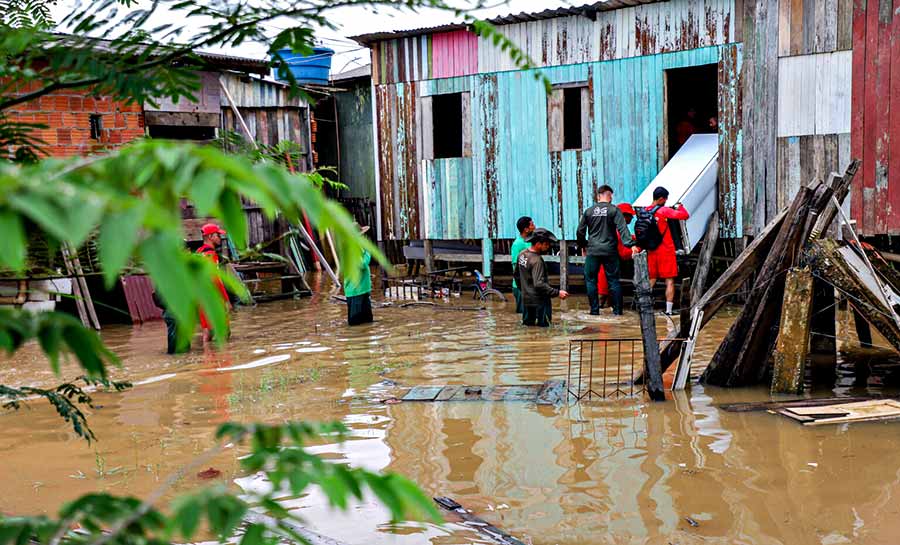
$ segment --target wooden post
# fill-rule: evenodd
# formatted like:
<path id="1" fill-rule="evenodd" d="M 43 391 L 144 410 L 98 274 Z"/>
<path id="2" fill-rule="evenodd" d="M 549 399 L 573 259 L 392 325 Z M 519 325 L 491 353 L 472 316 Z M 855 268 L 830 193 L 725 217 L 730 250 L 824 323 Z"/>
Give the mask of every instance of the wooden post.
<path id="1" fill-rule="evenodd" d="M 857 310 L 852 309 L 854 324 L 858 339 L 862 347 L 872 347 L 872 334 L 870 325 L 865 319 Z"/>
<path id="2" fill-rule="evenodd" d="M 76 307 L 81 321 L 84 326 L 89 328 L 91 325 L 87 313 L 83 297 L 81 291 L 81 287 L 71 262 L 69 248 L 67 244 L 63 244 L 61 249 L 64 259 L 65 266 L 72 283 L 72 294 L 75 300 Z"/>
<path id="3" fill-rule="evenodd" d="M 567 242 L 564 238 L 560 240 L 560 250 L 559 254 L 560 262 L 560 289 L 568 292 L 568 249 Z"/>
<path id="4" fill-rule="evenodd" d="M 424 260 L 425 264 L 426 274 L 429 274 L 435 270 L 434 264 L 433 243 L 431 239 L 424 239 Z"/>
<path id="5" fill-rule="evenodd" d="M 772 393 L 783 393 L 798 394 L 803 391 L 804 372 L 810 344 L 810 328 L 813 297 L 813 277 L 808 268 L 790 270 L 785 281 L 785 293 L 783 309 L 774 357 L 774 369 L 771 389 Z"/>
<path id="6" fill-rule="evenodd" d="M 97 330 L 101 329 L 100 325 L 86 281 L 83 275 L 84 274 L 77 254 L 73 248 L 67 244 L 63 244 L 62 251 L 67 270 L 70 275 L 74 275 L 72 279 L 73 285 L 73 293 L 76 297 L 76 305 L 79 311 L 79 316 L 86 327 L 91 327 Z"/>
<path id="7" fill-rule="evenodd" d="M 490 278 L 492 275 L 493 249 L 493 243 L 491 238 L 484 238 L 481 245 L 482 249 L 483 273 L 485 277 Z"/>
<path id="8" fill-rule="evenodd" d="M 645 363 L 645 369 L 644 374 L 647 379 L 647 390 L 651 399 L 655 401 L 663 401 L 665 398 L 657 337 L 655 316 L 653 310 L 652 294 L 649 279 L 649 272 L 646 251 L 634 255 L 634 281 L 640 317 Z"/>
<path id="9" fill-rule="evenodd" d="M 700 299 L 705 287 L 712 260 L 713 253 L 718 240 L 719 224 L 718 213 L 714 212 L 710 219 L 707 227 L 702 249 L 699 258 L 691 286 L 691 291 L 690 302 L 691 306 L 695 305 Z"/>

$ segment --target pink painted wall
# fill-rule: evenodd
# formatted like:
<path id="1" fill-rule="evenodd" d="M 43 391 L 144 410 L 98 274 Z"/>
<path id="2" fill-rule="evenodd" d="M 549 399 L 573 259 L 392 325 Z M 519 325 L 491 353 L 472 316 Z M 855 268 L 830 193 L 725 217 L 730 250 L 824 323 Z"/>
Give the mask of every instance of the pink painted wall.
<path id="1" fill-rule="evenodd" d="M 433 34 L 432 39 L 432 78 L 443 78 L 474 74 L 478 72 L 478 39 L 476 35 L 465 30 Z"/>

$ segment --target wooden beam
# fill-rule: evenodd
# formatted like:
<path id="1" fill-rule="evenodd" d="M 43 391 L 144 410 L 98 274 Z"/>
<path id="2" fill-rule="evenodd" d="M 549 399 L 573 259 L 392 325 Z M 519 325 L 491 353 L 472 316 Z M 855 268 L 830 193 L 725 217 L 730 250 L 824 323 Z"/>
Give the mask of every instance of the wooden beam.
<path id="1" fill-rule="evenodd" d="M 704 239 L 703 245 L 691 285 L 690 302 L 691 306 L 696 305 L 700 299 L 704 290 L 712 261 L 712 256 L 718 239 L 719 227 L 719 222 L 718 213 L 714 212 L 709 221 Z"/>
<path id="2" fill-rule="evenodd" d="M 220 123 L 220 113 L 198 112 L 175 112 L 147 111 L 144 115 L 146 126 L 182 126 L 205 127 L 219 127 Z"/>
<path id="3" fill-rule="evenodd" d="M 786 276 L 784 304 L 776 348 L 774 354 L 774 370 L 771 388 L 771 393 L 802 393 L 805 367 L 810 343 L 810 322 L 813 294 L 813 276 L 808 268 L 792 269 Z"/>
<path id="4" fill-rule="evenodd" d="M 648 257 L 646 251 L 634 255 L 634 282 L 636 291 L 643 343 L 645 366 L 644 376 L 648 377 L 647 384 L 647 390 L 650 398 L 655 401 L 665 401 L 665 395 L 662 378 L 662 371 L 656 329 L 655 317 L 653 309 L 652 293 L 649 280 Z"/>
<path id="5" fill-rule="evenodd" d="M 560 239 L 560 250 L 559 254 L 560 264 L 560 289 L 566 291 L 568 290 L 568 247 L 566 239 Z"/>
<path id="6" fill-rule="evenodd" d="M 424 248 L 424 258 L 426 273 L 429 274 L 435 270 L 434 264 L 434 260 L 433 243 L 430 239 L 426 239 L 423 244 Z"/>

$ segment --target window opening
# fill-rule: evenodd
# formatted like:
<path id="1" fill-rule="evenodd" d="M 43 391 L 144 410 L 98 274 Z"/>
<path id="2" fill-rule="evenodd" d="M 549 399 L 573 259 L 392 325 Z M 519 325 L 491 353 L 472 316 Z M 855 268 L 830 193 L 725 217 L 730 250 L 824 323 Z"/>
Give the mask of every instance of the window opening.
<path id="1" fill-rule="evenodd" d="M 433 147 L 435 159 L 463 157 L 463 134 L 462 93 L 432 95 Z"/>
<path id="2" fill-rule="evenodd" d="M 587 113 L 582 111 L 582 94 L 584 87 L 570 87 L 563 90 L 563 112 L 564 150 L 582 149 L 583 142 L 582 137 L 582 128 L 584 124 L 584 114 Z"/>
<path id="3" fill-rule="evenodd" d="M 96 140 L 100 140 L 102 132 L 102 114 L 91 114 L 89 118 L 90 134 L 90 138 Z"/>

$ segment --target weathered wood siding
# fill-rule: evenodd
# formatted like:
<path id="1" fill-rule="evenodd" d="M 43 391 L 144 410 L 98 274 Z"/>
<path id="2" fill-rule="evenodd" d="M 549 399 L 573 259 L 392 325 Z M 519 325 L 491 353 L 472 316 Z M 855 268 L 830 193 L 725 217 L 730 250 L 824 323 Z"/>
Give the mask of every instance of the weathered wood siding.
<path id="1" fill-rule="evenodd" d="M 789 206 L 793 198 L 802 185 L 808 185 L 811 180 L 818 179 L 826 182 L 830 173 L 835 172 L 842 173 L 850 163 L 850 133 L 842 134 L 817 134 L 779 138 L 777 143 L 778 179 L 776 203 L 780 210 Z"/>
<path id="2" fill-rule="evenodd" d="M 526 52 L 539 67 L 579 64 L 695 49 L 739 41 L 734 0 L 681 0 L 676 2 L 659 2 L 598 12 L 595 20 L 578 15 L 499 25 L 498 29 Z M 496 47 L 490 39 L 481 38 L 464 30 L 386 40 L 372 45 L 373 80 L 375 84 L 404 82 L 516 70 L 508 53 Z"/>
<path id="3" fill-rule="evenodd" d="M 550 152 L 548 147 L 547 96 L 543 87 L 529 72 L 513 71 L 376 86 L 376 105 L 382 224 L 382 239 L 408 239 L 513 238 L 516 218 L 526 214 L 565 237 L 572 239 L 582 210 L 590 204 L 595 189 L 605 182 L 615 187 L 617 201 L 633 201 L 663 166 L 664 103 L 663 80 L 666 69 L 711 64 L 719 64 L 721 139 L 722 153 L 740 162 L 742 138 L 739 119 L 740 99 L 741 45 L 735 44 L 661 54 L 543 69 L 553 84 L 588 82 L 590 93 L 590 149 Z M 472 157 L 424 160 L 420 145 L 423 117 L 419 107 L 422 97 L 453 92 L 471 93 L 470 115 L 463 122 L 471 125 Z M 721 199 L 723 230 L 740 237 L 741 169 L 728 167 L 722 171 Z"/>
<path id="4" fill-rule="evenodd" d="M 222 73 L 221 78 L 238 107 L 277 107 L 281 108 L 288 107 L 308 107 L 307 103 L 300 96 L 291 96 L 288 85 L 232 73 Z M 230 105 L 224 93 L 219 93 L 215 95 L 221 99 L 220 107 L 229 109 Z M 218 83 L 215 81 L 216 89 L 220 89 Z"/>
<path id="5" fill-rule="evenodd" d="M 371 88 L 367 85 L 355 85 L 347 91 L 335 93 L 334 97 L 337 102 L 340 155 L 339 173 L 341 182 L 347 185 L 348 189 L 341 192 L 341 196 L 375 199 L 375 174 L 373 149 L 372 110 Z"/>
<path id="6" fill-rule="evenodd" d="M 854 0 L 778 0 L 779 29 L 778 38 L 778 51 L 780 56 L 801 55 L 831 52 L 852 49 L 852 15 Z"/>
<path id="7" fill-rule="evenodd" d="M 853 58 L 851 144 L 853 156 L 863 161 L 860 182 L 853 184 L 851 198 L 851 212 L 860 231 L 865 235 L 884 234 L 900 235 L 900 2 L 888 0 L 855 0 L 853 16 Z"/>
<path id="8" fill-rule="evenodd" d="M 850 132 L 851 110 L 852 53 L 848 51 L 779 58 L 778 87 L 778 137 L 820 134 L 841 134 Z"/>

